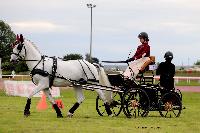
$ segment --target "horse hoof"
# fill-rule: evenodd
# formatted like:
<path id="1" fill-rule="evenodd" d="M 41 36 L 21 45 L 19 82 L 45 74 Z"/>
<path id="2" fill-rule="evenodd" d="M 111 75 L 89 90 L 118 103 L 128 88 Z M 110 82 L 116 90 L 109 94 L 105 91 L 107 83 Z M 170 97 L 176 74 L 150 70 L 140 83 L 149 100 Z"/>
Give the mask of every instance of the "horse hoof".
<path id="1" fill-rule="evenodd" d="M 24 113 L 24 117 L 26 117 L 30 116 L 30 111 L 25 111 Z"/>
<path id="2" fill-rule="evenodd" d="M 73 114 L 69 112 L 68 111 L 67 117 L 72 118 L 73 116 Z"/>
<path id="3" fill-rule="evenodd" d="M 24 114 L 24 117 L 26 117 L 30 116 L 30 112 L 29 114 Z"/>
<path id="4" fill-rule="evenodd" d="M 63 118 L 63 116 L 57 116 L 57 118 Z"/>
<path id="5" fill-rule="evenodd" d="M 61 115 L 57 115 L 57 118 L 63 118 L 62 113 Z"/>

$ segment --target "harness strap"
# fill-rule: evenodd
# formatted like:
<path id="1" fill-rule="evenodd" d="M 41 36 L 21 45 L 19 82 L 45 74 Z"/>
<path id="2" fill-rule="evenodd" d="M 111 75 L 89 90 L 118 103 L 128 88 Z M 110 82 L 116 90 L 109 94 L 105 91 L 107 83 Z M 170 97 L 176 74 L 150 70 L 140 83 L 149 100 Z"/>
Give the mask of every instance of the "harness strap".
<path id="1" fill-rule="evenodd" d="M 39 60 L 39 61 L 33 69 L 32 71 L 36 68 L 41 61 L 44 60 L 44 56 L 41 56 L 41 60 Z"/>
<path id="2" fill-rule="evenodd" d="M 33 69 L 31 72 L 32 81 L 34 84 L 33 77 L 35 74 L 38 74 L 45 77 L 49 76 L 49 86 L 50 88 L 53 84 L 53 82 L 56 76 L 55 76 L 57 68 L 57 59 L 54 55 L 54 57 L 49 57 L 53 59 L 52 73 L 51 74 L 44 70 L 44 67 L 45 57 L 48 57 L 44 55 L 40 57 L 42 58 L 41 59 Z M 38 69 L 35 67 L 37 67 L 39 63 L 41 63 L 42 61 L 43 67 L 42 65 L 42 69 Z"/>
<path id="3" fill-rule="evenodd" d="M 43 72 L 44 70 L 44 62 L 45 56 L 43 54 L 42 58 L 43 60 L 42 64 L 43 62 Z"/>
<path id="4" fill-rule="evenodd" d="M 98 84 L 99 80 L 93 79 L 88 79 L 88 81 L 95 82 L 97 82 Z"/>
<path id="5" fill-rule="evenodd" d="M 58 78 L 64 79 L 67 80 L 73 84 L 76 85 L 85 84 L 96 85 L 98 84 L 87 83 L 87 81 L 89 81 L 98 83 L 100 81 L 96 80 L 96 79 L 89 66 L 82 60 L 87 67 L 91 73 L 93 75 L 94 79 L 88 79 L 88 77 L 82 64 L 80 61 L 81 60 L 78 60 L 81 66 L 83 71 L 87 78 L 87 80 L 86 82 L 83 80 L 78 81 L 70 79 L 67 78 L 60 75 L 56 76 L 57 66 L 57 59 L 54 55 L 54 57 L 49 57 L 50 58 L 54 59 L 53 60 L 52 73 L 50 74 L 49 72 L 45 71 L 44 72 L 44 67 L 45 57 L 48 57 L 48 56 L 43 55 L 42 57 L 41 55 L 41 60 L 39 60 L 37 64 L 33 69 L 31 72 L 32 82 L 35 84 L 33 80 L 33 76 L 36 74 L 38 74 L 45 77 L 49 76 L 49 86 L 50 88 L 53 84 L 53 80 L 54 82 L 55 77 Z M 43 66 L 43 69 L 39 69 L 35 68 L 42 62 Z M 106 86 L 98 85 L 99 86 L 105 87 Z"/>
<path id="6" fill-rule="evenodd" d="M 82 60 L 85 64 L 88 68 L 92 75 L 93 75 L 94 79 L 96 79 L 94 74 L 92 72 L 89 66 L 88 67 L 88 63 L 87 65 L 86 62 L 83 60 Z"/>
<path id="7" fill-rule="evenodd" d="M 84 68 L 80 60 L 78 60 L 80 64 L 85 75 L 88 81 L 94 81 L 92 82 L 96 81 L 95 82 L 97 81 L 94 74 L 91 70 L 87 63 L 83 60 L 82 61 L 87 67 L 90 72 L 94 78 L 93 79 L 89 79 L 87 73 L 86 73 Z"/>
<path id="8" fill-rule="evenodd" d="M 42 76 L 46 77 L 50 74 L 46 71 L 44 71 L 40 69 L 33 69 L 31 72 L 31 74 L 32 76 L 36 74 L 38 74 Z"/>
<path id="9" fill-rule="evenodd" d="M 53 74 L 49 75 L 49 86 L 50 88 L 53 84 L 53 80 L 54 81 L 57 68 L 57 58 L 54 57 L 56 56 L 52 57 L 53 60 L 52 73 Z"/>
<path id="10" fill-rule="evenodd" d="M 80 64 L 85 75 L 88 81 L 88 77 L 86 73 L 84 68 L 83 67 L 82 63 L 80 61 L 79 59 L 78 61 Z"/>

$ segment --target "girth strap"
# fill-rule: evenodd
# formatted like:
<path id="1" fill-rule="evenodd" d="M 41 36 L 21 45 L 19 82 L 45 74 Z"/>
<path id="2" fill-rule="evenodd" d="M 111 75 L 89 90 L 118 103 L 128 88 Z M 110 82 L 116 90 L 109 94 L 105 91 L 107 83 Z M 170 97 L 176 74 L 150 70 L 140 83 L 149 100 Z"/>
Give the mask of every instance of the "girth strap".
<path id="1" fill-rule="evenodd" d="M 53 84 L 54 78 L 55 80 L 56 74 L 55 76 L 57 69 L 57 58 L 55 57 L 49 57 L 53 59 L 52 72 L 51 74 L 48 72 L 44 70 L 44 58 L 46 57 L 42 56 L 42 58 L 38 63 L 33 69 L 31 72 L 31 74 L 32 78 L 35 74 L 38 74 L 45 77 L 49 76 L 49 86 L 50 88 Z M 43 63 L 43 71 L 42 69 L 38 69 L 36 68 L 37 66 L 43 59 L 42 65 Z"/>
<path id="2" fill-rule="evenodd" d="M 53 84 L 53 80 L 54 81 L 57 68 L 57 58 L 53 57 L 52 57 L 53 60 L 52 73 L 49 77 L 49 86 L 50 88 Z"/>
<path id="3" fill-rule="evenodd" d="M 36 74 L 38 74 L 42 76 L 46 77 L 50 74 L 48 72 L 40 69 L 34 69 L 31 71 L 31 75 L 34 76 Z"/>

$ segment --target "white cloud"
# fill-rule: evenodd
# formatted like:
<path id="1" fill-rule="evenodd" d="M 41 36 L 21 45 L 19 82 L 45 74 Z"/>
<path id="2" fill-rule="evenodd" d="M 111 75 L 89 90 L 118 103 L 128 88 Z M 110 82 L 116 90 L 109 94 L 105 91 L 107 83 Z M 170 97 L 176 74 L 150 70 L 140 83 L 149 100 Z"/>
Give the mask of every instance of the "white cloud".
<path id="1" fill-rule="evenodd" d="M 32 21 L 28 22 L 16 22 L 10 23 L 11 26 L 17 28 L 21 29 L 25 29 L 30 30 L 28 29 L 33 30 L 40 30 L 38 29 L 43 30 L 47 30 L 49 31 L 54 30 L 58 28 L 58 26 L 52 23 L 48 22 L 44 22 L 40 21 L 42 22 L 36 21 Z"/>
<path id="2" fill-rule="evenodd" d="M 75 30 L 79 30 L 77 29 L 71 25 L 61 25 L 53 23 L 49 21 L 22 21 L 20 22 L 13 22 L 9 23 L 12 28 L 14 31 L 29 32 L 45 33 L 54 32 L 70 32 L 68 33 L 78 32 Z"/>

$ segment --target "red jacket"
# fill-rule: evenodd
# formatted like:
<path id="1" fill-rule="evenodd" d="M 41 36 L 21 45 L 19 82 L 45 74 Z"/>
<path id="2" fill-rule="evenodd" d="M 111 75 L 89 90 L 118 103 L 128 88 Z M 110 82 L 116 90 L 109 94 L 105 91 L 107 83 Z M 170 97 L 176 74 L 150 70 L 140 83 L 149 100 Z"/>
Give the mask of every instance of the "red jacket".
<path id="1" fill-rule="evenodd" d="M 145 57 L 149 57 L 150 55 L 150 45 L 149 47 L 148 43 L 144 43 L 140 45 L 139 45 L 135 54 L 132 58 L 134 60 L 142 58 L 142 56 L 145 52 L 146 53 Z"/>

